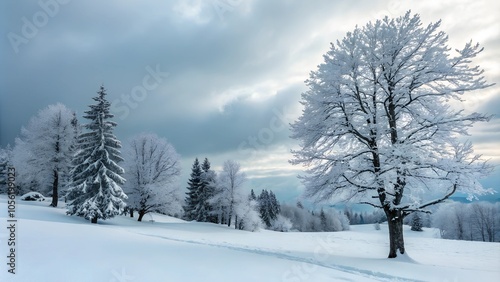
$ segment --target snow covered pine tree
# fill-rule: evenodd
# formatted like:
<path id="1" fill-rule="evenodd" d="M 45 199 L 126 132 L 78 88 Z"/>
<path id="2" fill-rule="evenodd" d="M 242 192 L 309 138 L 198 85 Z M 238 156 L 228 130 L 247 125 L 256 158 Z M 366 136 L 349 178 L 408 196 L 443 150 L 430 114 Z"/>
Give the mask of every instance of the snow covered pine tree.
<path id="1" fill-rule="evenodd" d="M 184 216 L 186 220 L 196 220 L 198 217 L 197 213 L 197 208 L 199 205 L 199 193 L 202 182 L 201 176 L 202 174 L 202 170 L 200 166 L 198 158 L 196 158 L 192 166 L 192 171 L 190 175 L 190 179 L 188 181 L 188 185 L 186 195 L 184 210 Z"/>
<path id="2" fill-rule="evenodd" d="M 120 153 L 121 143 L 113 134 L 113 129 L 117 124 L 109 119 L 115 116 L 109 112 L 110 104 L 106 99 L 106 91 L 102 85 L 93 100 L 98 103 L 89 106 L 90 110 L 85 112 L 84 118 L 91 121 L 83 127 L 88 131 L 80 134 L 78 140 L 78 151 L 75 156 L 73 165 L 71 182 L 68 189 L 68 209 L 67 214 L 80 216 L 89 219 L 96 224 L 98 219 L 106 220 L 122 213 L 126 205 L 124 201 L 128 198 L 120 186 L 125 183 L 125 179 L 121 176 L 125 171 L 117 164 L 123 160 Z"/>
<path id="3" fill-rule="evenodd" d="M 393 19 L 387 17 L 348 33 L 343 40 L 331 45 L 331 49 L 324 57 L 324 63 L 311 73 L 307 83 L 309 90 L 302 94 L 303 114 L 292 126 L 292 138 L 299 140 L 301 148 L 295 151 L 292 163 L 306 166 L 308 175 L 301 176 L 306 187 L 306 196 L 314 197 L 318 200 L 356 200 L 383 209 L 388 219 L 390 246 L 388 258 L 393 258 L 405 253 L 403 234 L 403 218 L 415 211 L 427 212 L 426 207 L 442 202 L 458 190 L 470 195 L 486 193 L 477 180 L 491 171 L 492 167 L 473 154 L 471 143 L 460 143 L 459 136 L 467 134 L 467 128 L 476 122 L 487 121 L 490 117 L 477 113 L 469 113 L 451 108 L 446 102 L 451 99 L 459 102 L 463 93 L 488 87 L 478 66 L 469 67 L 470 60 L 482 51 L 478 44 L 474 45 L 469 42 L 453 56 L 449 54 L 448 38 L 444 32 L 438 31 L 440 20 L 423 28 L 419 17 L 408 12 L 403 16 Z"/>

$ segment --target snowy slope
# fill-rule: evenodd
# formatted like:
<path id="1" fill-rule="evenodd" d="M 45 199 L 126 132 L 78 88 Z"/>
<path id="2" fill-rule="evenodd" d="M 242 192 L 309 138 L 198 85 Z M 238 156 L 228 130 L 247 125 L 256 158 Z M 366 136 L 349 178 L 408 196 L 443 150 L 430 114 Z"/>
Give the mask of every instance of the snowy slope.
<path id="1" fill-rule="evenodd" d="M 141 223 L 126 217 L 120 217 L 94 225 L 81 218 L 65 216 L 65 209 L 48 208 L 45 202 L 19 202 L 15 211 L 18 219 L 16 275 L 9 274 L 5 262 L 0 268 L 0 281 L 205 281 L 500 281 L 500 244 L 490 243 L 457 241 L 437 239 L 438 233 L 433 229 L 427 229 L 423 232 L 413 232 L 406 230 L 406 244 L 410 257 L 389 260 L 385 258 L 388 251 L 386 226 L 382 225 L 382 230 L 377 231 L 371 225 L 353 226 L 351 231 L 331 233 L 282 233 L 263 230 L 255 233 L 237 230 L 213 224 L 188 222 L 160 215 L 153 215 L 155 222 L 149 222 L 149 216 Z M 1 229 L 0 253 L 6 262 L 7 247 L 5 227 Z M 7 224 L 5 196 L 0 196 L 1 221 Z"/>

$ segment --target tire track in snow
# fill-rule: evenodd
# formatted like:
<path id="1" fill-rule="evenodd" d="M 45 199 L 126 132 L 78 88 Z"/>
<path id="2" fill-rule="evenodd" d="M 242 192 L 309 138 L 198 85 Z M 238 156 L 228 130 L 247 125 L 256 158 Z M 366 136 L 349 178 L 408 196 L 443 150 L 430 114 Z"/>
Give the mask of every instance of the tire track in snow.
<path id="1" fill-rule="evenodd" d="M 158 238 L 171 241 L 192 244 L 221 248 L 237 251 L 272 257 L 285 260 L 309 264 L 330 269 L 361 276 L 366 278 L 375 279 L 379 281 L 398 281 L 421 282 L 423 280 L 417 280 L 404 278 L 383 273 L 346 266 L 335 264 L 328 264 L 312 259 L 304 258 L 276 252 L 259 249 L 251 249 L 238 246 L 217 244 L 191 240 L 186 240 L 164 236 L 141 233 L 128 230 L 126 230 L 132 233 L 145 236 Z"/>

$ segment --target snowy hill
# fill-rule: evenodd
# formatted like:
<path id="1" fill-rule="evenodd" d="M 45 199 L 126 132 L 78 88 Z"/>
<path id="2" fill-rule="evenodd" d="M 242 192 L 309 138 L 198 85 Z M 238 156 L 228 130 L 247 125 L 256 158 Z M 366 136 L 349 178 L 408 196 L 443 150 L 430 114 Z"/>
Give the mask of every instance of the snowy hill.
<path id="1" fill-rule="evenodd" d="M 84 219 L 65 215 L 65 209 L 47 207 L 48 202 L 28 202 L 18 201 L 16 209 L 17 226 L 16 243 L 16 275 L 8 273 L 8 267 L 4 262 L 1 268 L 0 281 L 117 281 L 274 281 L 500 281 L 500 244 L 492 243 L 457 241 L 439 239 L 439 232 L 434 229 L 426 229 L 422 232 L 415 232 L 405 229 L 406 245 L 409 256 L 392 260 L 386 259 L 388 248 L 387 227 L 383 225 L 381 230 L 377 230 L 371 225 L 353 226 L 351 231 L 331 233 L 282 233 L 263 230 L 258 232 L 239 231 L 223 226 L 205 223 L 188 222 L 165 216 L 153 215 L 154 223 L 147 214 L 143 223 L 127 217 L 120 217 L 93 225 Z M 5 262 L 8 235 L 2 227 L 0 249 Z M 2 207 L 1 220 L 6 224 L 7 198 L 0 195 L 0 202 Z"/>

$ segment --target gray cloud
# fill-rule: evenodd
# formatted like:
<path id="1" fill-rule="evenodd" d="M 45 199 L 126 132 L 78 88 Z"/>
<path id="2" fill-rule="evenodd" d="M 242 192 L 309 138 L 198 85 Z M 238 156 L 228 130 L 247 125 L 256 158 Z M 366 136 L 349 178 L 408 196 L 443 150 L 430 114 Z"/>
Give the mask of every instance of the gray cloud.
<path id="1" fill-rule="evenodd" d="M 253 148 L 249 138 L 263 138 L 272 133 L 270 144 L 258 140 L 258 150 L 271 152 L 273 146 L 290 147 L 289 130 L 273 131 L 270 124 L 276 117 L 276 111 L 284 111 L 287 121 L 295 120 L 300 113 L 299 94 L 306 89 L 303 82 L 321 61 L 331 42 L 341 38 L 357 24 L 361 25 L 383 14 L 399 15 L 410 8 L 422 15 L 424 23 L 443 18 L 443 29 L 450 34 L 450 40 L 463 44 L 471 38 L 481 42 L 485 49 L 477 61 L 485 68 L 488 81 L 499 82 L 500 72 L 496 66 L 500 45 L 495 9 L 499 5 L 494 1 L 476 3 L 471 14 L 468 1 L 438 5 L 433 1 L 421 1 L 417 4 L 398 4 L 393 0 L 378 2 L 362 1 L 354 5 L 347 1 L 281 1 L 245 0 L 225 11 L 217 10 L 211 1 L 191 0 L 145 2 L 42 0 L 43 3 L 68 3 L 44 8 L 34 1 L 1 1 L 0 6 L 2 12 L 0 30 L 3 35 L 0 45 L 3 51 L 0 59 L 5 75 L 0 76 L 0 145 L 12 144 L 20 129 L 38 110 L 50 104 L 62 102 L 82 115 L 101 84 L 107 88 L 119 124 L 116 134 L 123 140 L 143 131 L 154 132 L 169 139 L 185 158 L 185 167 L 189 169 L 193 157 L 218 156 L 231 157 L 240 147 Z M 500 116 L 499 87 L 495 86 L 485 92 L 483 98 L 472 100 L 470 107 Z M 40 13 L 47 13 L 47 21 L 30 34 L 26 43 L 11 45 L 11 33 L 26 37 L 26 23 L 44 20 Z M 484 148 L 497 144 L 496 135 L 481 131 L 474 139 Z M 160 80 L 148 79 L 152 68 L 164 74 Z M 493 120 L 487 128 L 497 128 L 499 120 Z M 142 86 L 148 88 L 145 95 L 137 96 Z M 299 189 L 296 180 L 290 180 L 294 189 Z M 245 161 L 244 154 L 235 156 Z M 155 86 L 146 87 L 145 80 Z M 224 161 L 214 157 L 217 163 Z M 259 178 L 261 184 L 267 178 Z"/>

